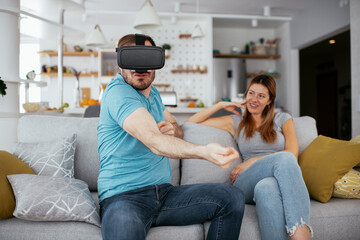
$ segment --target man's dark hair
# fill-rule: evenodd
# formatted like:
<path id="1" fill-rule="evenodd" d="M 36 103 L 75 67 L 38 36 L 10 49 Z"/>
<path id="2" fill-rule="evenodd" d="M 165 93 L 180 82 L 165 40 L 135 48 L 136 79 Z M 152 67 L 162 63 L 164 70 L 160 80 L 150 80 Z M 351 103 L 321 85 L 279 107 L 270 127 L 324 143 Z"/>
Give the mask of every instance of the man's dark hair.
<path id="1" fill-rule="evenodd" d="M 130 44 L 136 43 L 135 36 L 135 34 L 130 34 L 123 36 L 118 42 L 118 43 L 117 47 L 119 48 L 123 46 L 125 46 L 132 45 Z M 145 41 L 147 40 L 153 45 L 151 46 L 156 46 L 155 42 L 154 41 L 150 36 L 146 35 L 145 36 Z"/>

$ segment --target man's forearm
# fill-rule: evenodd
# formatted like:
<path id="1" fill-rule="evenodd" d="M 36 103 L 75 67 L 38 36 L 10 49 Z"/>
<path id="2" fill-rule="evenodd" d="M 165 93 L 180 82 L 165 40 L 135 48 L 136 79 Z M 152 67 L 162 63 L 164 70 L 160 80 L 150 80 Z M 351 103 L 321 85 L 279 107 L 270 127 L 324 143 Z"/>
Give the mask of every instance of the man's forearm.
<path id="1" fill-rule="evenodd" d="M 156 134 L 152 135 L 151 139 L 147 145 L 151 151 L 158 155 L 159 155 L 171 158 L 198 158 L 205 159 L 206 150 L 206 146 L 193 144 L 185 141 L 181 139 L 183 136 L 183 132 L 180 127 L 179 127 L 182 134 L 181 138 L 162 134 Z"/>

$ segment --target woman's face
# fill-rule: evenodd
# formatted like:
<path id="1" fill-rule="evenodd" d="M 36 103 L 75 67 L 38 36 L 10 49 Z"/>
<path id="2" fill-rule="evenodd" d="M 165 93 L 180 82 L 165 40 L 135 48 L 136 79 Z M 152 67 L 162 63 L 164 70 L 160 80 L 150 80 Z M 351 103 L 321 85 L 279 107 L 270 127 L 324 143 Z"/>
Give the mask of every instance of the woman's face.
<path id="1" fill-rule="evenodd" d="M 246 105 L 247 109 L 251 114 L 256 115 L 261 115 L 266 106 L 271 103 L 269 92 L 267 88 L 264 85 L 260 84 L 252 84 L 250 87 L 246 97 L 247 102 Z"/>

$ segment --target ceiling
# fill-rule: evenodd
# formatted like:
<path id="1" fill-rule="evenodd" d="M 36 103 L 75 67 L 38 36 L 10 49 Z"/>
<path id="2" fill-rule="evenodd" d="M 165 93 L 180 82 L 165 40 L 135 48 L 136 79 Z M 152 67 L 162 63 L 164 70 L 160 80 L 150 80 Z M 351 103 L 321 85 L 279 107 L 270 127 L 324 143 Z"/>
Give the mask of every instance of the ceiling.
<path id="1" fill-rule="evenodd" d="M 212 16 L 214 19 L 214 27 L 244 27 L 246 26 L 251 27 L 251 21 L 252 17 L 261 17 L 265 20 L 258 20 L 258 28 L 274 28 L 289 20 L 302 11 L 311 8 L 315 1 L 320 2 L 324 0 L 151 0 L 155 9 L 163 20 L 170 20 L 173 15 L 178 18 L 191 16 L 194 18 Z M 103 25 L 108 24 L 113 25 L 117 24 L 130 25 L 134 22 L 136 14 L 146 1 L 144 0 L 42 0 L 20 0 L 21 10 L 36 15 L 59 24 L 60 18 L 60 9 L 65 8 L 65 24 L 67 31 L 71 31 L 71 26 L 81 26 L 98 24 Z M 270 18 L 264 18 L 264 6 L 270 7 Z M 327 0 L 340 5 L 349 0 Z M 41 27 L 48 33 L 51 26 Z M 24 15 L 24 23 L 32 18 Z M 286 19 L 284 20 L 273 20 L 277 17 Z M 79 28 L 73 32 L 79 32 Z M 247 18 L 243 20 L 240 16 Z M 175 9 L 179 9 L 177 13 Z"/>
<path id="2" fill-rule="evenodd" d="M 269 6 L 271 10 L 271 16 L 282 16 L 291 17 L 301 11 L 310 7 L 313 2 L 318 0 L 152 0 L 154 7 L 159 14 L 166 13 L 175 13 L 175 6 L 179 3 L 179 14 L 186 13 L 196 14 L 198 5 L 198 11 L 199 15 L 217 14 L 245 15 L 264 15 L 264 6 Z M 101 21 L 101 15 L 128 14 L 134 14 L 141 8 L 145 0 L 59 0 L 20 0 L 22 10 L 36 14 L 55 21 L 59 21 L 59 12 L 60 6 L 65 6 L 66 14 L 70 16 L 77 16 L 79 21 L 83 20 L 90 15 L 97 15 L 98 21 Z M 341 0 L 328 0 L 331 1 L 343 1 Z"/>

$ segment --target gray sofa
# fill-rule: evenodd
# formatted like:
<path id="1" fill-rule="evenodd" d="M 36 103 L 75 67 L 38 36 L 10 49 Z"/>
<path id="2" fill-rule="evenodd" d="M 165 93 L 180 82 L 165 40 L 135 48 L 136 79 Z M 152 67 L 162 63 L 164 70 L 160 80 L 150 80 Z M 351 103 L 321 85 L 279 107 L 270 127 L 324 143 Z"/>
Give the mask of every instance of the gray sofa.
<path id="1" fill-rule="evenodd" d="M 34 115 L 30 116 L 24 116 L 19 120 L 18 129 L 18 142 L 33 142 L 48 141 L 62 137 L 67 137 L 75 133 L 77 134 L 77 142 L 75 156 L 75 178 L 83 180 L 87 183 L 96 203 L 98 202 L 97 191 L 97 179 L 99 167 L 99 160 L 97 150 L 97 132 L 98 118 L 83 118 L 40 116 Z M 311 200 L 311 224 L 314 230 L 314 239 L 334 240 L 343 239 L 360 239 L 360 201 L 356 199 L 341 199 L 333 198 L 325 204 Z M 102 238 L 100 228 L 94 225 L 83 222 L 42 222 L 28 221 L 14 218 L 0 220 L 0 239 L 84 239 L 89 240 Z M 234 165 L 240 162 L 238 158 L 229 169 L 224 170 L 204 160 L 192 159 L 181 160 L 171 159 L 172 172 L 172 185 L 212 182 L 228 183 L 228 175 Z M 209 223 L 190 225 L 191 226 L 168 226 L 151 228 L 147 238 L 152 240 L 169 239 L 205 239 L 209 227 Z M 231 135 L 224 131 L 192 123 L 186 123 L 182 125 L 185 135 L 185 140 L 196 143 L 203 144 L 210 142 L 215 142 L 236 147 Z M 246 205 L 241 232 L 239 238 L 243 240 L 252 240 L 261 239 L 257 217 L 254 205 Z M 297 135 L 299 140 L 300 153 L 317 135 L 315 120 L 309 117 L 294 118 Z"/>

